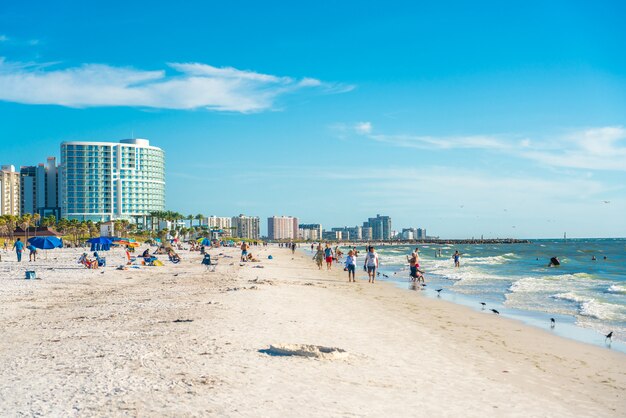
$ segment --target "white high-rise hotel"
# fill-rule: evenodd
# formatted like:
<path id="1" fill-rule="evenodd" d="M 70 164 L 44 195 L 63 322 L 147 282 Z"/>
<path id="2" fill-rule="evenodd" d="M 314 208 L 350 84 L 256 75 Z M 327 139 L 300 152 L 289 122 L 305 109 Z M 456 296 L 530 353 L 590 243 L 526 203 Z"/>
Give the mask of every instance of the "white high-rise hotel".
<path id="1" fill-rule="evenodd" d="M 106 221 L 116 219 L 132 219 L 147 215 L 151 212 L 165 210 L 165 152 L 159 148 L 150 145 L 147 139 L 125 139 L 118 143 L 100 142 L 62 142 L 61 147 L 61 163 L 63 167 L 63 174 L 61 183 L 62 211 L 64 217 L 72 219 L 99 221 Z"/>
<path id="2" fill-rule="evenodd" d="M 298 239 L 298 218 L 287 216 L 274 216 L 269 218 L 268 219 L 268 238 L 272 240 L 289 239 Z"/>

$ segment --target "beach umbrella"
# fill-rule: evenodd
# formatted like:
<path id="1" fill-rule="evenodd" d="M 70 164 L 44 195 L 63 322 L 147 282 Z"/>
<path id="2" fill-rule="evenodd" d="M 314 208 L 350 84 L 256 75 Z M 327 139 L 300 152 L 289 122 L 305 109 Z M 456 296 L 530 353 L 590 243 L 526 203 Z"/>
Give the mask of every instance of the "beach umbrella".
<path id="1" fill-rule="evenodd" d="M 33 237 L 28 240 L 30 245 L 36 248 L 45 250 L 57 248 L 63 248 L 63 242 L 59 238 L 52 236 L 46 237 Z M 47 250 L 45 253 L 47 259 Z"/>
<path id="2" fill-rule="evenodd" d="M 51 236 L 46 237 L 33 237 L 28 240 L 29 243 L 36 248 L 41 249 L 48 249 L 61 248 L 63 245 L 62 241 L 59 238 Z"/>

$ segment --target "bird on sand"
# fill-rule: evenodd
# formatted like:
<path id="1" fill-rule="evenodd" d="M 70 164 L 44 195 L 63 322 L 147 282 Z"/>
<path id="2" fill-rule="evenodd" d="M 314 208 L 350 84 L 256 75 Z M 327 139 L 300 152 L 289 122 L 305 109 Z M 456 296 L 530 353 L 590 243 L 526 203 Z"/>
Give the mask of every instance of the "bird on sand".
<path id="1" fill-rule="evenodd" d="M 386 274 L 382 274 L 383 277 L 387 278 L 390 277 Z"/>
<path id="2" fill-rule="evenodd" d="M 609 332 L 605 337 L 605 342 L 607 339 L 610 343 L 612 341 L 613 331 Z"/>
<path id="3" fill-rule="evenodd" d="M 441 288 L 439 289 L 434 290 L 438 293 L 438 297 L 440 294 L 440 292 L 444 289 Z"/>
<path id="4" fill-rule="evenodd" d="M 555 325 L 556 322 L 554 318 L 550 318 L 551 326 L 552 329 L 553 327 L 554 329 Z"/>
<path id="5" fill-rule="evenodd" d="M 500 314 L 499 311 L 498 311 L 495 309 L 491 309 L 492 312 L 499 315 Z"/>
<path id="6" fill-rule="evenodd" d="M 484 310 L 486 306 L 486 303 L 484 302 L 480 302 L 481 306 L 482 304 L 482 309 Z"/>

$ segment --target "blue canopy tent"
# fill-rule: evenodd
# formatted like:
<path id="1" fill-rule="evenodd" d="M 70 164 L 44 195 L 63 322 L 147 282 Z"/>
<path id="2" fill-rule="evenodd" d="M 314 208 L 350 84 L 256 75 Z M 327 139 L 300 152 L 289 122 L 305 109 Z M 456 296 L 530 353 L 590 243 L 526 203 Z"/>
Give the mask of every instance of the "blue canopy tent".
<path id="1" fill-rule="evenodd" d="M 205 238 L 199 243 L 203 246 L 210 246 L 208 247 L 212 246 L 212 244 L 210 240 L 206 238 Z"/>
<path id="2" fill-rule="evenodd" d="M 93 238 L 88 240 L 87 242 L 91 244 L 91 251 L 95 252 L 100 251 L 106 251 L 110 250 L 110 247 L 113 241 L 111 238 L 107 237 L 100 237 L 96 238 Z"/>

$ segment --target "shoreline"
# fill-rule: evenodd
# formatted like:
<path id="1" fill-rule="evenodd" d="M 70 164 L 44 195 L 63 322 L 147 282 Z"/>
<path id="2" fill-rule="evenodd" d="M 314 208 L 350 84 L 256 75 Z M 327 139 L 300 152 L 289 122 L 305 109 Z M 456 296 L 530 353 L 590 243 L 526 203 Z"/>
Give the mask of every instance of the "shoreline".
<path id="1" fill-rule="evenodd" d="M 0 329 L 6 337 L 0 343 L 0 412 L 4 415 L 140 415 L 283 416 L 296 413 L 300 416 L 461 416 L 618 416 L 623 412 L 626 383 L 623 354 L 552 335 L 510 319 L 482 314 L 457 304 L 397 288 L 391 283 L 368 284 L 359 270 L 356 283 L 349 283 L 343 270 L 319 271 L 308 255 L 273 246 L 251 248 L 261 263 L 238 263 L 238 249 L 214 249 L 209 252 L 219 262 L 215 273 L 205 271 L 198 253 L 181 252 L 182 263 L 117 272 L 114 267 L 92 271 L 76 268 L 73 260 L 79 251 L 63 250 L 34 265 L 42 280 L 26 281 L 21 273 L 30 266 L 1 263 Z M 266 355 L 271 346 L 305 344 L 341 349 L 345 355 L 314 358 L 295 355 Z M 115 266 L 122 255 L 108 253 L 109 266 Z"/>

